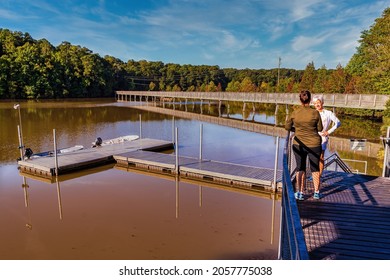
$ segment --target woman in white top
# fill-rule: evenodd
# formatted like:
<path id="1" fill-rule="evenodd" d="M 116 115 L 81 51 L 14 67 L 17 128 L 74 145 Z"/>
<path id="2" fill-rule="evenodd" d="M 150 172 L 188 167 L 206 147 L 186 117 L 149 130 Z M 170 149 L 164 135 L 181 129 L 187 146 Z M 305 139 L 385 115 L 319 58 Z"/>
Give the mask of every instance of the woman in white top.
<path id="1" fill-rule="evenodd" d="M 319 133 L 322 139 L 322 151 L 319 164 L 319 171 L 320 177 L 321 177 L 324 167 L 324 154 L 328 144 L 329 136 L 332 133 L 341 125 L 340 121 L 332 111 L 324 109 L 323 106 L 324 103 L 323 96 L 319 95 L 315 95 L 313 99 L 313 104 L 317 111 L 319 111 L 322 121 L 323 126 L 323 130 Z"/>

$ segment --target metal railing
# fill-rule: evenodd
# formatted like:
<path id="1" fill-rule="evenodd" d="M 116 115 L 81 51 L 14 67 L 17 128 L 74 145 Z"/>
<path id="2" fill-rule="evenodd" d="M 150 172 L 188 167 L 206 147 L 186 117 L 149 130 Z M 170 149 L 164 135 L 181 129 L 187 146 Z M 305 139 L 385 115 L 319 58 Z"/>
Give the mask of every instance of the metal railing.
<path id="1" fill-rule="evenodd" d="M 291 167 L 291 140 L 290 133 L 287 134 L 283 157 L 283 170 L 282 181 L 283 185 L 282 196 L 280 237 L 279 248 L 279 254 L 278 258 L 282 260 L 308 260 L 309 258 L 302 227 L 300 220 L 300 216 L 294 194 L 293 180 L 291 174 L 295 173 L 295 167 L 293 173 L 290 173 Z"/>
<path id="2" fill-rule="evenodd" d="M 342 161 L 347 162 L 351 162 L 352 164 L 350 165 L 359 164 L 363 164 L 364 166 L 364 172 L 360 172 L 359 169 L 350 167 L 351 171 L 356 174 L 362 174 L 366 175 L 367 174 L 368 162 L 366 161 L 361 160 L 347 159 L 343 158 Z"/>
<path id="3" fill-rule="evenodd" d="M 282 195 L 281 220 L 279 250 L 279 254 L 278 258 L 282 260 L 307 260 L 309 258 L 299 213 L 294 193 L 293 183 L 296 170 L 296 165 L 291 156 L 292 136 L 288 133 L 284 149 L 283 160 L 283 173 L 282 180 L 283 186 Z M 324 169 L 343 172 L 352 173 L 351 169 L 349 167 L 340 157 L 337 152 L 326 158 L 324 164 Z"/>
<path id="4" fill-rule="evenodd" d="M 325 158 L 324 165 L 324 170 L 330 170 L 331 165 L 332 166 L 333 164 L 335 168 L 331 169 L 333 171 L 339 171 L 338 168 L 339 166 L 341 169 L 341 170 L 347 173 L 353 173 L 351 169 L 340 157 L 337 152 L 335 152 L 326 159 Z"/>
<path id="5" fill-rule="evenodd" d="M 131 101 L 132 97 L 139 97 L 139 101 L 143 98 L 152 97 L 172 99 L 183 99 L 212 100 L 217 101 L 235 101 L 259 103 L 290 104 L 291 105 L 300 104 L 298 93 L 271 93 L 249 92 L 189 92 L 155 91 L 116 91 L 116 99 L 119 101 Z M 390 98 L 388 95 L 371 94 L 332 94 L 323 94 L 325 106 L 335 107 L 383 110 L 386 108 L 386 103 Z"/>

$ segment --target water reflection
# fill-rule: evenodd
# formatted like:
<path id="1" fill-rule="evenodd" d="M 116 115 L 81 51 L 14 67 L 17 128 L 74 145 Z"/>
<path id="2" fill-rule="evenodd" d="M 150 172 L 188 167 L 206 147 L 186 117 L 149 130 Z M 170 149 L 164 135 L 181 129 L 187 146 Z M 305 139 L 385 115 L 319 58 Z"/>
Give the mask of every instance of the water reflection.
<path id="1" fill-rule="evenodd" d="M 2 229 L 2 237 L 7 243 L 0 252 L 0 259 L 276 259 L 277 252 L 278 229 L 272 227 L 279 224 L 278 215 L 280 205 L 280 201 L 271 199 L 270 195 L 216 185 L 178 179 L 173 176 L 165 178 L 115 168 L 67 179 L 61 177 L 53 182 L 37 178 L 19 175 L 23 183 L 23 206 L 27 211 L 27 220 L 24 232 L 14 223 L 10 223 L 8 230 Z M 16 202 L 2 201 L 0 218 L 3 219 L 5 210 Z M 59 211 L 53 211 L 56 204 Z M 18 208 L 13 206 L 14 212 Z"/>
<path id="2" fill-rule="evenodd" d="M 26 177 L 23 176 L 23 182 L 22 187 L 24 194 L 25 208 L 26 206 L 27 211 L 27 215 L 28 219 L 26 224 L 26 228 L 27 228 L 30 230 L 32 230 L 32 226 L 31 215 L 29 199 L 28 191 L 29 185 L 28 186 Z"/>

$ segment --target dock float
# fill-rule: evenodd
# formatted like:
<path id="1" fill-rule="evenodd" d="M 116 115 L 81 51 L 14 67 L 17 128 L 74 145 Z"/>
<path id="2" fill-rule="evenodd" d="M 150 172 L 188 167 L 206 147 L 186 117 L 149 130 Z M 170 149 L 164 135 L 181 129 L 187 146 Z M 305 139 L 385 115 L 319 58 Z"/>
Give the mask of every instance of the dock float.
<path id="1" fill-rule="evenodd" d="M 73 152 L 62 154 L 58 154 L 57 158 L 58 164 L 58 175 L 60 175 L 92 167 L 111 163 L 115 163 L 114 155 L 123 153 L 127 151 L 144 150 L 155 151 L 171 149 L 173 148 L 173 143 L 168 141 L 147 138 L 137 139 L 137 140 L 93 148 L 89 148 Z M 22 161 L 18 161 L 18 165 L 21 172 L 30 174 L 46 178 L 50 178 L 56 175 L 56 164 L 54 156 L 45 156 Z"/>
<path id="2" fill-rule="evenodd" d="M 172 154 L 157 153 L 148 151 L 141 150 L 129 152 L 113 156 L 119 166 L 138 168 L 151 171 L 176 175 L 202 181 L 212 181 L 219 184 L 237 186 L 250 189 L 253 188 L 262 189 L 268 191 L 273 190 L 275 185 L 273 181 L 274 173 L 273 169 L 249 166 L 245 165 L 226 162 L 222 162 L 195 158 L 183 156 L 178 156 L 178 163 L 176 163 L 176 156 Z M 280 190 L 282 186 L 281 181 L 282 172 L 278 169 L 276 179 L 276 190 Z"/>

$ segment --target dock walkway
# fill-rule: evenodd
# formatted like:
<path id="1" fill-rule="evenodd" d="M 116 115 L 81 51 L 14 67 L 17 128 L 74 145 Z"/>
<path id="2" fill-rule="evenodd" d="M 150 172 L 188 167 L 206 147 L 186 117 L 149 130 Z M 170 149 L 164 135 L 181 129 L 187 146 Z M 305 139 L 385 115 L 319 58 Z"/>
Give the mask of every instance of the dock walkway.
<path id="1" fill-rule="evenodd" d="M 390 241 L 388 237 L 390 230 L 390 178 L 353 174 L 349 173 L 324 171 L 321 191 L 324 196 L 318 201 L 308 196 L 304 201 L 297 201 L 301 222 L 310 259 L 377 259 L 390 259 Z M 307 182 L 308 194 L 312 195 L 313 189 L 312 182 Z"/>
<path id="2" fill-rule="evenodd" d="M 57 158 L 58 166 L 58 175 L 74 172 L 84 169 L 115 162 L 120 165 L 128 167 L 134 166 L 139 169 L 155 172 L 170 174 L 205 181 L 212 181 L 216 183 L 256 190 L 276 191 L 281 189 L 281 170 L 277 170 L 276 175 L 276 185 L 274 182 L 274 170 L 272 169 L 225 162 L 206 160 L 200 160 L 196 158 L 156 152 L 173 148 L 173 143 L 168 141 L 145 138 L 126 142 L 93 148 L 62 154 L 58 154 Z M 50 179 L 56 175 L 56 164 L 54 156 L 46 156 L 17 162 L 21 172 L 32 175 Z"/>
<path id="3" fill-rule="evenodd" d="M 145 138 L 131 141 L 110 145 L 93 148 L 88 148 L 74 152 L 62 154 L 58 154 L 57 158 L 58 164 L 58 175 L 59 175 L 99 165 L 115 162 L 113 155 L 123 153 L 127 151 L 131 151 L 143 149 L 144 150 L 152 150 L 173 149 L 173 143 L 168 141 Z M 27 173 L 47 178 L 55 176 L 56 165 L 54 156 L 47 156 L 21 161 L 17 161 L 21 171 Z"/>
<path id="4" fill-rule="evenodd" d="M 273 169 L 250 166 L 225 162 L 214 161 L 183 156 L 178 156 L 178 162 L 176 165 L 176 156 L 173 154 L 156 153 L 147 151 L 133 151 L 113 156 L 118 164 L 124 166 L 130 166 L 157 172 L 173 174 L 180 174 L 181 177 L 210 181 L 221 184 L 239 186 L 247 188 L 261 188 L 267 190 L 271 190 L 274 186 L 274 171 Z M 276 176 L 276 188 L 281 189 L 281 171 L 278 170 Z"/>

